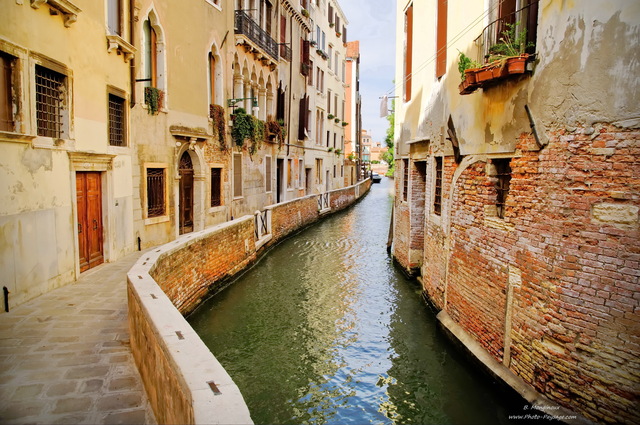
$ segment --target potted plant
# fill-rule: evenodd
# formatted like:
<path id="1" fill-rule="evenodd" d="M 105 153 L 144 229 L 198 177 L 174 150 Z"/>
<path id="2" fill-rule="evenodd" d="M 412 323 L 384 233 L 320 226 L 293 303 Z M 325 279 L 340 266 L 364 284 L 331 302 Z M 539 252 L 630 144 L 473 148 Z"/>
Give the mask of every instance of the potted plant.
<path id="1" fill-rule="evenodd" d="M 348 125 L 348 122 L 343 121 L 342 124 L 343 128 L 344 127 Z"/>
<path id="2" fill-rule="evenodd" d="M 339 156 L 340 155 L 342 154 L 342 150 L 340 149 L 336 149 L 335 152 L 335 154 Z"/>
<path id="3" fill-rule="evenodd" d="M 462 52 L 459 52 L 458 69 L 459 70 L 462 82 L 460 83 L 459 88 L 461 94 L 468 94 L 476 90 L 478 87 L 476 79 L 476 74 L 481 66 L 478 62 L 472 60 Z"/>
<path id="4" fill-rule="evenodd" d="M 333 147 L 329 147 L 327 150 L 327 152 L 331 152 L 335 149 Z"/>
<path id="5" fill-rule="evenodd" d="M 330 120 L 335 118 L 336 117 L 332 114 L 328 114 L 327 118 Z"/>
<path id="6" fill-rule="evenodd" d="M 308 10 L 307 10 L 303 8 L 301 11 L 301 14 L 305 17 L 309 18 L 310 14 L 309 14 Z"/>
<path id="7" fill-rule="evenodd" d="M 329 25 L 330 28 L 333 28 L 335 24 L 332 22 L 330 22 Z"/>
<path id="8" fill-rule="evenodd" d="M 337 37 L 341 37 L 342 33 L 338 31 L 336 31 L 336 35 Z"/>
<path id="9" fill-rule="evenodd" d="M 318 43 L 314 40 L 310 40 L 310 46 L 315 47 L 317 44 Z"/>
<path id="10" fill-rule="evenodd" d="M 506 24 L 507 29 L 503 31 L 498 43 L 489 48 L 489 53 L 486 57 L 488 63 L 493 64 L 492 71 L 494 78 L 502 78 L 514 74 L 521 74 L 525 72 L 526 68 L 526 63 L 530 55 L 526 53 L 526 49 L 535 46 L 532 42 L 526 43 L 527 33 L 527 29 L 522 29 L 519 33 L 517 29 L 520 25 L 520 21 L 513 24 Z"/>
<path id="11" fill-rule="evenodd" d="M 163 108 L 163 104 L 164 92 L 156 87 L 146 87 L 144 92 L 145 102 L 147 106 L 149 115 L 155 115 Z"/>
<path id="12" fill-rule="evenodd" d="M 335 116 L 334 121 L 335 123 L 339 123 L 341 121 L 340 118 L 336 117 Z"/>

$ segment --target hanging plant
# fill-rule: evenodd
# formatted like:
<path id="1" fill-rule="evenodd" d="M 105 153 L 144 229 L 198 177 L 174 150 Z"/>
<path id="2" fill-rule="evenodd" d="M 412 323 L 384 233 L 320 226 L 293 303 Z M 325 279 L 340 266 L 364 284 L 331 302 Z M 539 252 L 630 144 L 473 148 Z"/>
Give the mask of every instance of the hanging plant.
<path id="1" fill-rule="evenodd" d="M 328 114 L 327 118 L 330 120 L 335 118 L 336 117 L 332 114 Z"/>
<path id="2" fill-rule="evenodd" d="M 348 125 L 348 122 L 343 121 L 341 125 L 344 127 Z"/>
<path id="3" fill-rule="evenodd" d="M 251 142 L 251 146 L 249 148 L 249 154 L 251 158 L 260 148 L 262 144 L 265 139 L 265 123 L 254 116 L 250 116 L 252 121 L 252 133 L 250 138 Z"/>
<path id="4" fill-rule="evenodd" d="M 154 87 L 146 87 L 144 92 L 145 100 L 148 110 L 149 115 L 156 115 L 163 107 L 163 101 L 164 95 L 163 91 L 158 89 Z"/>
<path id="5" fill-rule="evenodd" d="M 335 149 L 333 147 L 329 147 L 327 150 L 327 152 L 331 152 Z"/>
<path id="6" fill-rule="evenodd" d="M 281 147 L 284 142 L 286 133 L 286 129 L 284 127 L 284 123 L 282 120 L 276 121 L 271 120 L 266 123 L 266 130 L 269 138 L 272 138 L 277 141 Z"/>
<path id="7" fill-rule="evenodd" d="M 340 118 L 336 117 L 335 116 L 334 121 L 335 123 L 339 123 L 341 121 Z"/>
<path id="8" fill-rule="evenodd" d="M 310 16 L 309 12 L 305 9 L 303 8 L 301 11 L 301 13 L 303 16 L 308 18 Z"/>
<path id="9" fill-rule="evenodd" d="M 214 134 L 217 135 L 218 140 L 220 147 L 222 151 L 227 151 L 226 137 L 226 132 L 225 113 L 224 109 L 221 105 L 212 104 L 210 107 L 210 117 L 212 120 Z"/>
<path id="10" fill-rule="evenodd" d="M 231 135 L 235 145 L 239 147 L 243 147 L 246 139 L 252 137 L 253 133 L 253 116 L 246 114 L 245 109 L 241 108 L 235 109 L 233 125 L 231 132 Z"/>
<path id="11" fill-rule="evenodd" d="M 335 154 L 339 156 L 340 155 L 342 154 L 342 150 L 340 149 L 336 149 L 335 152 Z"/>

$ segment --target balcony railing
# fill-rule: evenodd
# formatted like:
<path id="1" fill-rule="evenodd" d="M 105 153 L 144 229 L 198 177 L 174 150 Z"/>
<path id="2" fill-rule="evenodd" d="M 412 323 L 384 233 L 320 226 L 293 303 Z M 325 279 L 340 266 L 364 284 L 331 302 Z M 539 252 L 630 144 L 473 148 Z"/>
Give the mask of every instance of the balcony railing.
<path id="1" fill-rule="evenodd" d="M 318 195 L 318 210 L 322 212 L 330 209 L 329 194 L 330 193 L 326 192 Z"/>
<path id="2" fill-rule="evenodd" d="M 526 30 L 526 36 L 523 41 L 526 46 L 526 53 L 534 53 L 537 30 L 538 0 L 533 0 L 531 3 L 520 9 L 499 18 L 492 22 L 484 28 L 482 33 L 476 40 L 479 47 L 479 51 L 478 63 L 484 64 L 491 54 L 491 48 L 500 42 L 504 32 L 508 30 L 510 25 L 515 25 L 517 39 Z"/>
<path id="3" fill-rule="evenodd" d="M 247 14 L 243 11 L 237 10 L 239 11 L 235 11 L 235 33 L 244 35 L 267 54 L 277 61 L 278 58 L 278 45 L 274 39 L 265 31 Z"/>
<path id="4" fill-rule="evenodd" d="M 290 47 L 285 44 L 281 44 L 279 45 L 280 49 L 280 54 L 281 58 L 285 60 L 290 62 L 292 59 L 292 51 Z"/>

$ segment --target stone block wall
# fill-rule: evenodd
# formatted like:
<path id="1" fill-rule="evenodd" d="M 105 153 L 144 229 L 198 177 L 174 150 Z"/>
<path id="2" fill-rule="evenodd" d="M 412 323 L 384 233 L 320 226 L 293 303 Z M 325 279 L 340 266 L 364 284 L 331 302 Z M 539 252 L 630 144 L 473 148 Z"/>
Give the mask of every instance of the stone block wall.
<path id="1" fill-rule="evenodd" d="M 457 171 L 454 162 L 445 161 L 445 180 L 451 184 L 449 205 L 440 222 L 426 220 L 423 286 L 434 305 L 442 309 L 492 356 L 543 396 L 593 421 L 604 423 L 639 423 L 640 375 L 640 197 L 640 133 L 636 130 L 619 128 L 612 125 L 599 125 L 594 128 L 562 129 L 548 133 L 549 144 L 539 151 L 531 135 L 522 135 L 510 164 L 512 172 L 504 219 L 495 216 L 495 179 L 491 171 L 491 159 L 483 155 L 465 159 Z"/>

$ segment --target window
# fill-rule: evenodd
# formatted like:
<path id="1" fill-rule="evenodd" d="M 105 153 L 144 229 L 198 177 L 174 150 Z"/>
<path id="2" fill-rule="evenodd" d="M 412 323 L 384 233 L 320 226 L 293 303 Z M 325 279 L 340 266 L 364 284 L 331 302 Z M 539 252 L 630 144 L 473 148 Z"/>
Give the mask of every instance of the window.
<path id="1" fill-rule="evenodd" d="M 437 7 L 437 18 L 436 63 L 436 77 L 438 78 L 445 74 L 446 70 L 447 28 L 447 4 L 448 0 L 438 0 Z"/>
<path id="2" fill-rule="evenodd" d="M 66 104 L 67 98 L 66 76 L 62 74 L 36 64 L 35 71 L 36 106 L 37 134 L 40 136 L 56 138 L 61 138 L 65 132 L 63 119 L 66 117 Z"/>
<path id="3" fill-rule="evenodd" d="M 304 163 L 302 159 L 299 159 L 298 164 L 298 187 L 302 189 L 303 187 L 304 189 Z"/>
<path id="4" fill-rule="evenodd" d="M 329 45 L 328 52 L 328 69 L 333 72 L 332 65 L 333 49 L 332 45 Z"/>
<path id="5" fill-rule="evenodd" d="M 331 114 L 331 104 L 332 92 L 329 88 L 327 92 L 327 97 L 328 101 L 327 104 L 327 113 L 330 114 Z"/>
<path id="6" fill-rule="evenodd" d="M 342 72 L 341 79 L 343 83 L 346 81 L 346 62 L 344 61 L 342 61 Z"/>
<path id="7" fill-rule="evenodd" d="M 108 94 L 108 122 L 109 144 L 112 146 L 126 146 L 125 106 L 125 99 L 114 94 Z"/>
<path id="8" fill-rule="evenodd" d="M 434 214 L 441 215 L 442 195 L 442 181 L 443 161 L 443 157 L 435 157 L 435 189 L 433 207 Z"/>
<path id="9" fill-rule="evenodd" d="M 210 88 L 209 97 L 209 104 L 216 104 L 216 86 L 217 82 L 216 75 L 217 71 L 216 67 L 217 65 L 215 56 L 211 52 L 208 54 L 209 70 L 208 68 L 209 74 L 209 90 Z"/>
<path id="10" fill-rule="evenodd" d="M 157 64 L 158 60 L 157 55 L 157 34 L 149 19 L 145 20 L 143 27 L 145 38 L 145 87 L 157 87 L 158 81 L 157 72 L 158 74 Z"/>
<path id="11" fill-rule="evenodd" d="M 497 191 L 496 203 L 497 217 L 504 218 L 504 214 L 506 205 L 506 200 L 509 190 L 511 177 L 510 158 L 502 158 L 500 159 L 492 159 L 492 162 L 496 170 L 496 193 Z"/>
<path id="12" fill-rule="evenodd" d="M 333 24 L 334 22 L 334 10 L 332 5 L 330 4 L 329 3 L 328 10 L 328 20 L 329 24 Z"/>
<path id="13" fill-rule="evenodd" d="M 337 176 L 337 166 L 335 165 L 333 165 L 333 177 L 336 178 Z"/>
<path id="14" fill-rule="evenodd" d="M 108 0 L 108 12 L 107 10 L 108 18 L 108 27 L 110 34 L 122 36 L 122 0 Z"/>
<path id="15" fill-rule="evenodd" d="M 147 218 L 157 217 L 165 215 L 166 208 L 165 201 L 165 168 L 147 168 Z"/>
<path id="16" fill-rule="evenodd" d="M 293 172 L 293 161 L 292 159 L 288 159 L 287 175 L 287 188 L 290 189 L 292 188 Z"/>
<path id="17" fill-rule="evenodd" d="M 309 70 L 308 81 L 308 85 L 313 86 L 314 84 L 314 65 L 312 60 L 310 58 L 309 63 Z"/>
<path id="18" fill-rule="evenodd" d="M 413 4 L 410 4 L 405 12 L 404 21 L 404 62 L 404 102 L 411 100 L 411 88 L 412 68 L 412 49 L 413 27 Z"/>
<path id="19" fill-rule="evenodd" d="M 341 169 L 340 176 L 343 177 L 344 177 L 344 165 L 341 165 Z"/>
<path id="20" fill-rule="evenodd" d="M 329 147 L 330 145 L 330 134 L 331 134 L 329 130 L 327 130 L 326 137 L 326 146 Z"/>
<path id="21" fill-rule="evenodd" d="M 16 58 L 3 52 L 0 52 L 0 131 L 7 131 L 11 132 L 15 131 L 13 100 L 14 95 L 13 92 L 14 88 L 13 79 L 13 71 L 15 64 Z"/>
<path id="22" fill-rule="evenodd" d="M 315 178 L 316 184 L 322 184 L 322 159 L 317 159 L 316 157 L 316 180 Z"/>
<path id="23" fill-rule="evenodd" d="M 339 54 L 337 51 L 335 54 L 335 60 L 334 64 L 335 68 L 335 73 L 337 77 L 338 75 L 339 63 Z"/>
<path id="24" fill-rule="evenodd" d="M 243 193 L 242 192 L 242 154 L 234 154 L 233 159 L 233 194 L 234 198 L 242 197 Z"/>
<path id="25" fill-rule="evenodd" d="M 408 191 L 409 169 L 409 160 L 407 159 L 403 159 L 403 195 L 402 199 L 406 202 L 408 198 Z"/>
<path id="26" fill-rule="evenodd" d="M 222 168 L 211 168 L 211 207 L 222 206 L 222 196 L 221 198 L 222 190 Z"/>
<path id="27" fill-rule="evenodd" d="M 271 156 L 266 156 L 265 159 L 265 191 L 267 192 L 271 192 L 272 190 L 272 160 Z"/>

